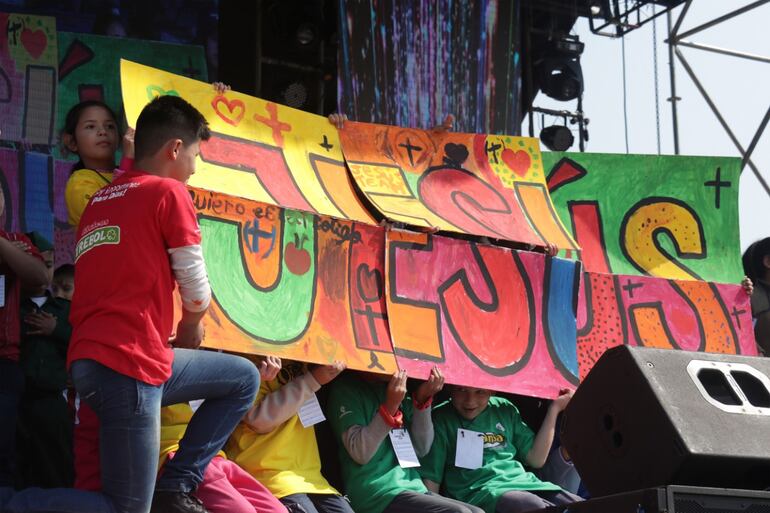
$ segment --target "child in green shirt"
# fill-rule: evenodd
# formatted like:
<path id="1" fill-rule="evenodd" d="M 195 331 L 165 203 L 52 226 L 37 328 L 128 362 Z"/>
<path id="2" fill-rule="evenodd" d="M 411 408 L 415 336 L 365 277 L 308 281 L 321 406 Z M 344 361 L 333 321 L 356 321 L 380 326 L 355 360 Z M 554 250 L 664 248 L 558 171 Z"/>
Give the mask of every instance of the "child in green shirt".
<path id="1" fill-rule="evenodd" d="M 407 427 L 416 456 L 422 456 L 428 452 L 433 438 L 431 411 L 432 396 L 443 388 L 443 376 L 435 366 L 428 380 L 420 385 L 411 397 L 406 397 L 406 371 L 398 371 L 392 376 L 368 374 L 343 374 L 331 384 L 326 415 L 335 436 L 340 444 L 340 463 L 347 494 L 355 511 L 361 513 L 482 513 L 479 509 L 445 497 L 431 494 L 424 485 L 416 468 L 400 465 L 394 447 L 398 440 L 388 441 L 389 435 L 395 437 L 401 427 Z"/>
<path id="2" fill-rule="evenodd" d="M 430 451 L 422 461 L 421 473 L 427 488 L 436 493 L 441 487 L 446 495 L 482 508 L 487 513 L 512 513 L 540 509 L 548 506 L 568 504 L 582 499 L 551 483 L 543 481 L 524 469 L 523 462 L 534 468 L 543 467 L 553 441 L 556 418 L 569 402 L 573 392 L 566 391 L 551 403 L 544 421 L 536 436 L 523 421 L 516 407 L 508 400 L 494 396 L 490 390 L 455 385 L 451 393 L 451 400 L 436 408 L 434 415 L 435 438 Z"/>

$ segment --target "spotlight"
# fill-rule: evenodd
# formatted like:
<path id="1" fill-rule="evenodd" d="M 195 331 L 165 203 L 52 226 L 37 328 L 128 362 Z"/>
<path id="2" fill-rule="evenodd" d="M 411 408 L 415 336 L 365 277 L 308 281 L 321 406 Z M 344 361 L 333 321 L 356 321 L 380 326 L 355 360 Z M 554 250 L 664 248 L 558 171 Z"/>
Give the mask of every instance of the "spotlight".
<path id="1" fill-rule="evenodd" d="M 543 128 L 540 133 L 540 139 L 547 148 L 553 151 L 565 151 L 573 145 L 574 141 L 574 136 L 568 127 L 561 125 L 554 125 Z"/>
<path id="2" fill-rule="evenodd" d="M 578 36 L 566 34 L 551 37 L 549 48 L 543 58 L 536 62 L 534 71 L 540 89 L 548 96 L 559 101 L 570 101 L 583 94 L 583 77 L 579 57 L 584 50 L 584 44 L 579 40 Z"/>
<path id="3" fill-rule="evenodd" d="M 540 88 L 547 96 L 559 101 L 567 101 L 572 100 L 580 96 L 583 91 L 583 81 L 582 70 L 579 62 L 575 59 L 564 57 L 550 57 L 544 59 L 537 64 L 536 69 L 539 82 Z"/>

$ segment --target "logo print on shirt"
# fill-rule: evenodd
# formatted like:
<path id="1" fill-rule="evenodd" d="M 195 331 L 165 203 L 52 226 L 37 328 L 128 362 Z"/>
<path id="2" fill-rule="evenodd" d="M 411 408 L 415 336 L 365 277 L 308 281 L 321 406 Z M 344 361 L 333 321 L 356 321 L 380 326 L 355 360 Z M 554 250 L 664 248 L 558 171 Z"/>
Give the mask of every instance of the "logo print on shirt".
<path id="1" fill-rule="evenodd" d="M 95 247 L 102 245 L 115 245 L 120 243 L 120 226 L 105 226 L 96 229 L 81 237 L 76 246 L 75 257 L 75 263 L 83 255 Z"/>
<path id="2" fill-rule="evenodd" d="M 498 430 L 504 432 L 505 430 L 504 426 L 499 422 L 497 422 L 495 426 Z"/>
<path id="3" fill-rule="evenodd" d="M 349 414 L 352 414 L 353 412 L 349 410 L 346 409 L 344 405 L 340 406 L 340 413 L 338 417 L 340 419 L 344 417 Z"/>
<path id="4" fill-rule="evenodd" d="M 504 447 L 506 442 L 506 438 L 503 434 L 491 433 L 485 433 L 483 436 L 485 449 L 490 448 L 500 448 Z"/>

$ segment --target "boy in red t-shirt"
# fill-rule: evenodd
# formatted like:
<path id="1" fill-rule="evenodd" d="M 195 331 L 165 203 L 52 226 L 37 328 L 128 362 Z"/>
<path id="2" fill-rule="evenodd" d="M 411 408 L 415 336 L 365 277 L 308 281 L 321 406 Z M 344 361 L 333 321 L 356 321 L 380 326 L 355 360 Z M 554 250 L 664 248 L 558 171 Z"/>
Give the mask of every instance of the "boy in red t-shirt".
<path id="1" fill-rule="evenodd" d="M 10 233 L 0 229 L 0 419 L 0 498 L 0 506 L 11 492 L 14 484 L 15 462 L 15 435 L 19 401 L 24 387 L 24 375 L 19 363 L 21 333 L 20 328 L 20 294 L 22 285 L 31 288 L 36 288 L 47 283 L 49 274 L 40 254 L 25 235 L 18 233 Z M 5 209 L 5 195 L 0 180 L 0 219 Z"/>
<path id="2" fill-rule="evenodd" d="M 210 462 L 254 400 L 260 379 L 256 367 L 242 357 L 206 351 L 195 351 L 203 339 L 202 319 L 210 302 L 210 291 L 200 244 L 200 232 L 191 198 L 184 184 L 194 171 L 200 143 L 210 135 L 205 119 L 193 106 L 177 96 L 161 96 L 146 105 L 136 123 L 134 168 L 94 194 L 83 215 L 77 232 L 75 286 L 70 319 L 74 328 L 67 358 L 73 382 L 81 398 L 98 414 L 102 493 L 73 490 L 27 490 L 17 493 L 6 506 L 12 511 L 106 511 L 147 513 L 206 512 L 193 494 Z M 175 457 L 165 465 L 163 474 L 155 484 L 159 446 L 160 407 L 197 399 L 205 400 L 192 417 Z M 184 312 L 172 337 L 174 284 L 178 284 Z"/>

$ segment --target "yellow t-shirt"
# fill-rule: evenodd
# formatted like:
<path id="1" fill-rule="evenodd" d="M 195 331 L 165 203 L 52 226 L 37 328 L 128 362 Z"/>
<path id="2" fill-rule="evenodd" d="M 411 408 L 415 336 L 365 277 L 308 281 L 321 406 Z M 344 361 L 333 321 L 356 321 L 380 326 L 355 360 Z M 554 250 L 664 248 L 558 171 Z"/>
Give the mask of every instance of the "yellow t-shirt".
<path id="1" fill-rule="evenodd" d="M 161 408 L 160 445 L 159 469 L 163 466 L 169 453 L 178 451 L 179 447 L 179 442 L 183 436 L 193 414 L 193 410 L 188 403 L 181 403 Z M 219 451 L 218 456 L 226 457 L 224 451 Z"/>
<path id="2" fill-rule="evenodd" d="M 340 494 L 326 480 L 321 473 L 321 465 L 318 447 L 314 428 L 304 428 L 296 414 L 267 434 L 259 434 L 242 422 L 237 426 L 226 447 L 227 456 L 269 489 L 272 494 L 278 498 L 293 494 Z M 266 395 L 280 389 L 289 379 L 280 377 L 272 381 L 262 383 L 255 403 L 259 403 Z"/>
<path id="3" fill-rule="evenodd" d="M 99 172 L 92 169 L 79 169 L 72 173 L 66 184 L 65 193 L 65 198 L 68 214 L 68 221 L 70 225 L 77 227 L 84 210 L 94 193 L 112 182 L 113 178 L 113 172 Z"/>

